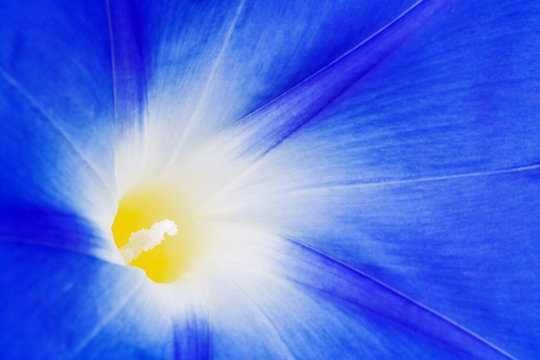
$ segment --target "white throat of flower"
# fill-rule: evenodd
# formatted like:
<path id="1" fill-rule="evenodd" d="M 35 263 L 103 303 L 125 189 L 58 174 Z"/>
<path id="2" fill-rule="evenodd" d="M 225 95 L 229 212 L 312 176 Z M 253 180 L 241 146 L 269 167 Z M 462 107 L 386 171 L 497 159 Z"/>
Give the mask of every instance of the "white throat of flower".
<path id="1" fill-rule="evenodd" d="M 119 249 L 122 256 L 127 264 L 129 264 L 139 256 L 144 251 L 148 251 L 159 245 L 164 239 L 165 234 L 172 236 L 176 235 L 178 231 L 177 225 L 171 220 L 166 219 L 155 223 L 148 229 L 144 228 L 136 232 L 131 233 L 128 243 Z"/>

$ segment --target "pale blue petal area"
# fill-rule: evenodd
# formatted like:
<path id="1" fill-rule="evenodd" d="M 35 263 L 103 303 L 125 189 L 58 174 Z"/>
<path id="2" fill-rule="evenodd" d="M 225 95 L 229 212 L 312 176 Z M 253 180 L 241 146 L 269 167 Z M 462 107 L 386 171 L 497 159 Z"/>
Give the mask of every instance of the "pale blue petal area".
<path id="1" fill-rule="evenodd" d="M 392 1 L 375 2 L 361 1 L 321 2 L 308 6 L 302 1 L 252 1 L 160 2 L 150 1 L 137 4 L 137 14 L 141 28 L 141 42 L 146 49 L 148 99 L 147 116 L 149 151 L 149 167 L 159 168 L 175 160 L 198 143 L 276 97 L 340 56 L 390 22 L 412 5 L 414 1 Z"/>
<path id="2" fill-rule="evenodd" d="M 335 257 L 390 286 L 466 328 L 518 358 L 536 358 L 540 356 L 537 340 L 540 333 L 540 300 L 538 282 L 540 275 L 540 180 L 540 77 L 539 46 L 540 7 L 535 1 L 497 2 L 496 1 L 450 2 L 389 56 L 379 62 L 346 92 L 292 134 L 284 127 L 277 128 L 286 138 L 247 170 L 236 171 L 237 175 L 205 209 L 226 216 L 253 222 L 283 236 L 298 240 Z M 269 143 L 246 141 L 242 146 L 250 152 L 266 151 Z M 263 112 L 272 114 L 271 104 Z M 434 2 L 424 0 L 425 7 Z"/>
<path id="3" fill-rule="evenodd" d="M 13 207 L 24 208 L 28 217 L 18 219 L 14 226 L 32 226 L 32 208 L 38 213 L 45 209 L 79 215 L 108 229 L 115 213 L 113 92 L 111 70 L 110 45 L 105 2 L 82 2 L 39 1 L 25 2 L 7 0 L 1 2 L 0 11 L 4 16 L 0 26 L 0 147 L 0 178 L 1 216 L 11 216 Z M 47 238 L 55 246 L 62 246 L 62 239 Z M 89 245 L 88 252 L 95 251 Z"/>
<path id="4" fill-rule="evenodd" d="M 234 240 L 228 241 L 223 235 L 219 241 L 228 243 L 222 247 L 241 248 L 241 253 L 229 258 L 228 249 L 220 249 L 218 256 L 213 258 L 212 267 L 203 267 L 202 274 L 208 288 L 210 307 L 212 355 L 216 359 L 246 359 L 255 358 L 290 359 L 357 359 L 361 358 L 378 359 L 456 359 L 460 358 L 489 359 L 510 359 L 510 356 L 454 323 L 367 276 L 298 242 L 279 238 L 241 223 L 221 222 L 221 235 L 232 232 L 227 227 L 239 227 L 244 235 L 235 234 Z"/>
<path id="5" fill-rule="evenodd" d="M 140 269 L 113 264 L 88 256 L 44 247 L 10 243 L 0 243 L 0 264 L 4 270 L 0 275 L 0 285 L 5 292 L 0 301 L 2 316 L 0 323 L 2 359 L 124 359 L 145 358 L 165 359 L 173 357 L 172 327 L 163 294 L 155 284 L 148 279 Z"/>

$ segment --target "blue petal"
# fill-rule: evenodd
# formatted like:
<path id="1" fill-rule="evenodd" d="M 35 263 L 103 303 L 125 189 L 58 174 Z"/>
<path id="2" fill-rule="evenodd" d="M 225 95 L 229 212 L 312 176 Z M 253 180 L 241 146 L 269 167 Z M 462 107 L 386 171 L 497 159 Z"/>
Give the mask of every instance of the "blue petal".
<path id="1" fill-rule="evenodd" d="M 0 10 L 5 15 L 0 26 L 0 93 L 0 164 L 3 168 L 0 173 L 1 221 L 0 235 L 11 240 L 24 241 L 22 234 L 15 240 L 13 236 L 14 229 L 27 228 L 33 225 L 57 222 L 85 223 L 85 227 L 96 233 L 93 239 L 103 234 L 102 228 L 108 229 L 115 210 L 113 93 L 111 79 L 110 45 L 105 4 L 99 2 L 85 3 L 33 2 L 3 1 Z M 47 226 L 40 237 L 36 228 L 31 240 L 48 245 L 98 253 L 110 247 L 110 242 L 95 242 L 90 238 L 59 237 L 48 230 Z"/>
<path id="2" fill-rule="evenodd" d="M 262 142 L 239 140 L 234 147 L 265 156 L 236 176 L 207 208 L 221 207 L 221 214 L 261 224 L 275 232 L 302 242 L 334 256 L 454 321 L 516 357 L 533 358 L 540 356 L 535 341 L 540 319 L 537 277 L 540 270 L 539 246 L 540 142 L 540 109 L 538 105 L 540 86 L 540 64 L 536 58 L 540 42 L 538 33 L 530 30 L 540 26 L 539 5 L 533 1 L 507 3 L 479 1 L 449 3 L 389 55 L 381 59 L 350 88 L 291 134 L 289 123 L 263 128 L 258 133 L 276 141 Z M 294 90 L 252 116 L 268 119 L 281 110 L 273 105 L 292 106 L 287 100 Z M 366 44 L 367 48 L 383 44 L 386 36 L 395 36 L 390 27 Z M 417 26 L 413 11 L 403 17 L 401 25 L 405 30 Z M 340 85 L 351 72 L 344 71 L 320 87 Z M 437 2 L 425 1 L 417 9 L 434 6 Z M 238 127 L 252 128 L 247 119 Z M 267 145 L 273 143 L 280 143 L 273 149 Z"/>
<path id="3" fill-rule="evenodd" d="M 166 303 L 154 284 L 145 277 L 144 273 L 127 267 L 108 263 L 93 257 L 60 250 L 13 243 L 0 243 L 0 264 L 4 270 L 0 275 L 0 286 L 7 292 L 0 300 L 2 319 L 0 323 L 0 345 L 3 349 L 3 357 L 7 359 L 29 358 L 34 359 L 69 358 L 88 359 L 165 358 L 173 354 L 172 329 Z"/>

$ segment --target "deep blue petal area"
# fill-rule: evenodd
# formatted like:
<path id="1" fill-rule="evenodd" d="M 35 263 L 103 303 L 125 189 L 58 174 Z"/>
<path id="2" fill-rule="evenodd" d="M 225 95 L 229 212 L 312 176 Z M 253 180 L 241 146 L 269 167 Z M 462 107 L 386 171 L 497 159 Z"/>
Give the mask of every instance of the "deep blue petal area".
<path id="1" fill-rule="evenodd" d="M 48 212 L 66 214 L 59 217 L 80 217 L 100 225 L 110 222 L 114 216 L 115 206 L 114 163 L 114 123 L 110 44 L 106 7 L 104 2 L 83 2 L 35 1 L 31 2 L 3 1 L 0 8 L 4 18 L 0 25 L 0 146 L 0 198 L 0 213 L 3 219 L 12 219 L 14 228 L 33 226 L 34 216 L 41 217 L 35 221 L 44 222 L 47 215 L 39 215 Z M 89 253 L 95 252 L 94 245 L 105 249 L 109 244 L 74 244 L 69 237 L 56 237 L 46 234 L 38 240 L 59 247 L 82 248 Z"/>
<path id="2" fill-rule="evenodd" d="M 51 206 L 38 206 L 20 201 L 16 201 L 10 204 L 3 202 L 4 207 L 9 204 L 9 208 L 3 211 L 0 217 L 0 242 L 6 242 L 32 244 L 42 247 L 47 247 L 68 250 L 73 252 L 92 255 L 102 259 L 118 263 L 119 259 L 115 245 L 110 241 L 104 241 L 103 237 L 99 235 L 103 230 L 83 216 L 77 215 L 67 209 L 56 209 Z"/>
<path id="3" fill-rule="evenodd" d="M 104 262 L 93 257 L 60 250 L 30 245 L 1 242 L 0 247 L 0 264 L 4 270 L 0 275 L 0 286 L 5 290 L 0 302 L 2 320 L 0 324 L 0 344 L 3 350 L 2 358 L 9 359 L 104 359 L 167 358 L 173 355 L 172 329 L 167 306 L 156 285 L 147 279 L 142 270 Z"/>
<path id="4" fill-rule="evenodd" d="M 148 52 L 142 32 L 144 28 L 142 21 L 137 14 L 136 2 L 128 0 L 110 1 L 106 1 L 110 45 L 111 51 L 112 77 L 115 105 L 115 135 L 119 138 L 130 135 L 130 133 L 139 133 L 143 132 L 144 113 L 146 105 L 147 91 Z"/>
<path id="5" fill-rule="evenodd" d="M 252 166 L 239 174 L 216 199 L 224 214 L 266 225 L 274 231 L 329 254 L 375 278 L 460 325 L 518 358 L 536 358 L 540 356 L 536 341 L 540 332 L 540 300 L 537 281 L 540 270 L 539 242 L 540 146 L 540 64 L 536 55 L 539 51 L 540 8 L 536 1 L 497 2 L 496 1 L 449 2 L 389 55 L 379 61 L 350 88 L 291 134 L 286 123 L 280 128 L 268 127 L 268 138 L 274 138 L 276 131 L 282 131 L 283 140 Z M 247 141 L 236 147 L 264 153 L 270 142 Z M 269 120 L 275 103 L 288 105 L 285 98 L 260 110 Z M 335 75 L 333 82 L 339 85 L 350 74 L 346 71 Z M 401 21 L 404 27 L 415 27 L 408 14 Z M 332 87 L 331 81 L 317 91 L 323 92 Z M 432 6 L 435 1 L 423 1 L 423 6 Z M 393 32 L 378 34 L 382 40 Z M 247 116 L 245 128 L 252 127 Z"/>

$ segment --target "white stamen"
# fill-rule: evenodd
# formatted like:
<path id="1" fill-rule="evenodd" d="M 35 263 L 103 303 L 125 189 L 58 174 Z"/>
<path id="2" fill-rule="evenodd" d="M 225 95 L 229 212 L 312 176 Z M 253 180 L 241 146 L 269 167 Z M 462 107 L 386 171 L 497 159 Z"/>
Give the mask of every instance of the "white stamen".
<path id="1" fill-rule="evenodd" d="M 176 235 L 178 230 L 177 225 L 172 220 L 167 219 L 160 221 L 153 224 L 149 230 L 144 228 L 131 234 L 128 243 L 119 249 L 126 263 L 129 264 L 140 255 L 143 251 L 147 251 L 152 249 L 161 243 L 164 239 L 165 233 L 170 236 Z"/>

